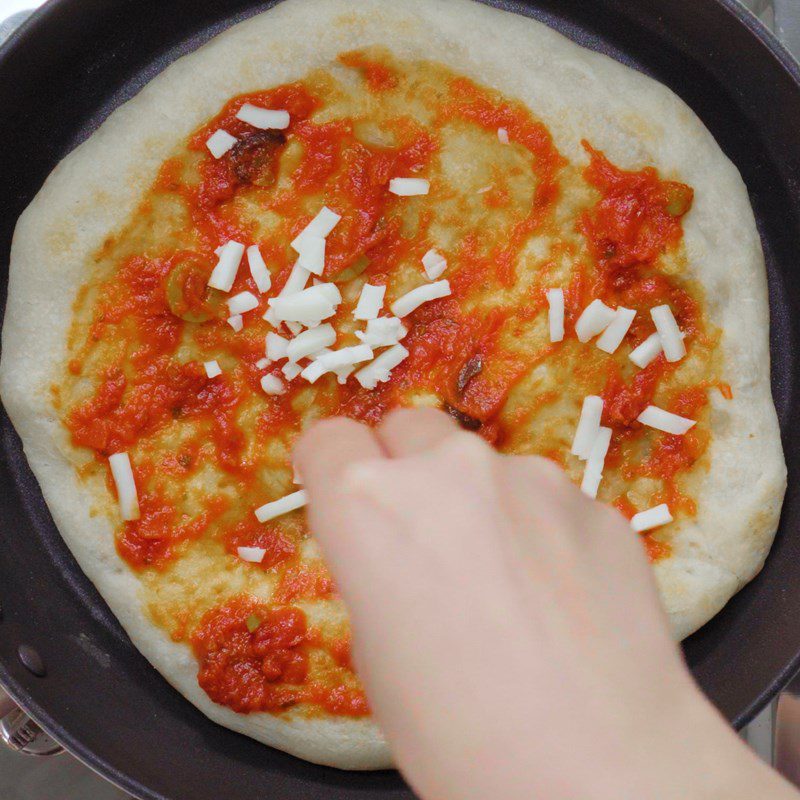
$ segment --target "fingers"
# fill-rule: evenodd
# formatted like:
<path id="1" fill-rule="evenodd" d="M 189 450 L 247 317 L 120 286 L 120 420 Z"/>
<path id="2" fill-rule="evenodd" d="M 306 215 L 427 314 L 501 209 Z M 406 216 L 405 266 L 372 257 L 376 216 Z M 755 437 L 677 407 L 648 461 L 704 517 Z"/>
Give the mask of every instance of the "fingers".
<path id="1" fill-rule="evenodd" d="M 344 500 L 341 490 L 342 476 L 346 474 L 349 468 L 356 464 L 385 457 L 380 445 L 371 429 L 347 418 L 334 418 L 317 423 L 302 435 L 294 450 L 294 460 L 303 477 L 304 485 L 309 494 L 310 500 L 308 513 L 313 531 L 324 547 L 328 548 L 328 540 L 332 539 L 334 549 L 341 535 L 346 538 L 348 532 L 342 522 Z"/>
<path id="2" fill-rule="evenodd" d="M 498 485 L 507 512 L 513 521 L 513 559 L 523 553 L 532 557 L 538 567 L 551 560 L 557 563 L 564 560 L 564 552 L 573 546 L 571 541 L 574 537 L 572 521 L 573 517 L 580 514 L 587 500 L 567 478 L 560 468 L 544 459 L 532 456 L 507 456 L 499 461 L 498 468 L 503 476 Z"/>
<path id="3" fill-rule="evenodd" d="M 421 453 L 431 449 L 459 430 L 455 421 L 442 411 L 430 408 L 419 408 L 415 409 L 399 409 L 390 413 L 375 432 L 387 454 L 394 458 L 401 458 Z"/>
<path id="4" fill-rule="evenodd" d="M 587 497 L 568 477 L 562 468 L 547 459 L 535 456 L 507 456 L 502 459 L 501 468 L 504 474 L 502 485 L 509 511 L 518 523 L 518 527 L 523 535 L 534 532 L 548 533 L 577 540 L 582 548 L 587 546 L 610 527 L 622 522 L 619 514 L 606 506 Z"/>
<path id="5" fill-rule="evenodd" d="M 653 578 L 637 536 L 618 512 L 583 495 L 560 468 L 547 460 L 535 457 L 505 457 L 499 466 L 504 475 L 499 485 L 505 501 L 503 506 L 515 523 L 511 528 L 512 535 L 502 542 L 509 561 L 517 567 L 510 570 L 522 596 L 535 604 L 541 603 L 541 587 L 546 586 L 559 600 L 559 613 L 573 614 L 576 602 L 581 603 L 593 592 L 609 606 L 608 614 L 618 613 L 616 609 L 647 602 L 658 614 L 658 602 Z M 608 581 L 608 575 L 624 575 L 624 580 Z"/>
<path id="6" fill-rule="evenodd" d="M 322 497 L 338 484 L 338 480 L 346 469 L 352 464 L 365 460 L 385 457 L 380 444 L 371 430 L 366 426 L 347 418 L 340 417 L 325 420 L 317 423 L 302 435 L 294 450 L 294 459 L 298 466 L 305 482 L 314 493 Z"/>
<path id="7" fill-rule="evenodd" d="M 431 410 L 402 410 L 391 414 L 377 432 L 348 418 L 329 419 L 312 426 L 295 447 L 294 458 L 309 493 L 308 516 L 311 528 L 336 576 L 348 590 L 361 586 L 363 577 L 370 586 L 375 568 L 374 559 L 382 549 L 385 561 L 387 548 L 395 546 L 391 541 L 394 521 L 386 517 L 387 509 L 377 503 L 369 489 L 378 475 L 383 473 L 381 462 L 387 467 L 392 461 L 385 456 L 404 457 L 433 447 L 458 429 L 444 414 Z M 391 479 L 392 497 L 402 505 L 409 500 L 408 488 L 402 481 Z"/>

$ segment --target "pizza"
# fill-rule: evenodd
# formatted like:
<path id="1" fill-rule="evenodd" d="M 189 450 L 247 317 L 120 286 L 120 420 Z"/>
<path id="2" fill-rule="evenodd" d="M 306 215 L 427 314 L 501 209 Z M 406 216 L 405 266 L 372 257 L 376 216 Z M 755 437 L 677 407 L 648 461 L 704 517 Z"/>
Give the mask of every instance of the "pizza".
<path id="1" fill-rule="evenodd" d="M 777 526 L 786 475 L 770 384 L 765 264 L 742 178 L 692 112 L 665 87 L 532 21 L 471 2 L 290 0 L 237 26 L 170 67 L 57 167 L 19 222 L 14 239 L 0 373 L 3 399 L 64 539 L 140 650 L 177 689 L 215 721 L 306 759 L 354 770 L 389 766 L 390 757 L 351 662 L 348 617 L 305 520 L 306 494 L 291 458 L 298 433 L 321 416 L 344 415 L 373 426 L 398 405 L 439 407 L 504 453 L 541 455 L 559 464 L 585 493 L 620 510 L 648 552 L 676 638 L 687 636 L 717 612 L 762 566 Z"/>

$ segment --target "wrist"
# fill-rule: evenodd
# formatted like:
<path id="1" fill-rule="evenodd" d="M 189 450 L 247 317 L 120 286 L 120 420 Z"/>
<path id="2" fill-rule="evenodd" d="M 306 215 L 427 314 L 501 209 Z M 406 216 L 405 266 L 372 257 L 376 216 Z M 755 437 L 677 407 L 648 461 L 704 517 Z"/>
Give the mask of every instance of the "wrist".
<path id="1" fill-rule="evenodd" d="M 659 800 L 752 800 L 756 798 L 767 800 L 798 800 L 798 794 L 794 788 L 766 764 L 745 744 L 717 711 L 695 686 L 691 685 L 672 706 L 661 729 L 659 741 L 666 757 L 657 759 L 660 765 L 659 774 L 653 776 L 655 782 L 647 796 Z"/>

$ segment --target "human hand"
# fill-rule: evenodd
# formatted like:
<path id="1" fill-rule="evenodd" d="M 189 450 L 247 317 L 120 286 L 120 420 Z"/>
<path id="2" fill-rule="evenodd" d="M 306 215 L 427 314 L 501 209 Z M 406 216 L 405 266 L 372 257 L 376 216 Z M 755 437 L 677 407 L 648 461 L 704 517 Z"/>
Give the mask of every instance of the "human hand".
<path id="1" fill-rule="evenodd" d="M 696 689 L 669 634 L 641 542 L 618 513 L 583 496 L 556 466 L 542 458 L 500 456 L 477 436 L 461 431 L 444 413 L 423 409 L 394 411 L 375 431 L 347 419 L 325 420 L 304 436 L 295 453 L 310 496 L 309 519 L 352 615 L 355 662 L 402 773 L 425 799 L 584 800 L 798 797 L 741 743 Z"/>

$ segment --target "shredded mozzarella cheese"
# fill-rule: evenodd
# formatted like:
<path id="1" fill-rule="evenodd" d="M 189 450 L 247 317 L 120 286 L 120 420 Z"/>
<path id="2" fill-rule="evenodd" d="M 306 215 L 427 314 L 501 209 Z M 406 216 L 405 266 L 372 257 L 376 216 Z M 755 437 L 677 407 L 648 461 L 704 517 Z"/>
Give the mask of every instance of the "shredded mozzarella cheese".
<path id="1" fill-rule="evenodd" d="M 240 559 L 247 562 L 256 563 L 261 563 L 263 560 L 266 553 L 266 548 L 241 546 L 237 548 L 237 553 Z"/>
<path id="2" fill-rule="evenodd" d="M 630 523 L 633 530 L 640 533 L 672 522 L 673 518 L 666 504 L 662 504 L 636 514 L 631 518 Z"/>
<path id="3" fill-rule="evenodd" d="M 290 125 L 290 116 L 288 111 L 267 109 L 253 105 L 245 102 L 236 114 L 237 118 L 255 127 L 263 130 L 270 129 L 284 130 Z"/>
<path id="4" fill-rule="evenodd" d="M 642 369 L 649 365 L 662 351 L 661 339 L 657 332 L 651 335 L 630 352 L 629 358 L 632 362 Z"/>
<path id="5" fill-rule="evenodd" d="M 241 314 L 231 316 L 226 321 L 235 332 L 240 332 L 243 327 L 243 318 Z"/>
<path id="6" fill-rule="evenodd" d="M 341 304 L 342 300 L 342 296 L 340 291 L 336 284 L 331 282 L 316 282 L 308 291 L 315 292 L 326 298 L 330 304 L 335 306 Z"/>
<path id="7" fill-rule="evenodd" d="M 386 285 L 374 286 L 366 283 L 362 288 L 356 308 L 353 315 L 356 320 L 372 320 L 376 318 L 382 309 L 386 290 Z"/>
<path id="8" fill-rule="evenodd" d="M 109 456 L 109 463 L 117 491 L 119 508 L 123 520 L 128 521 L 138 519 L 140 515 L 136 485 L 129 457 L 127 452 L 120 452 Z"/>
<path id="9" fill-rule="evenodd" d="M 421 305 L 425 303 L 451 295 L 452 291 L 448 280 L 443 280 L 424 285 L 412 290 L 401 297 L 392 304 L 391 309 L 392 313 L 397 317 L 401 318 L 406 316 L 411 313 Z"/>
<path id="10" fill-rule="evenodd" d="M 447 268 L 447 260 L 439 253 L 434 249 L 430 249 L 422 258 L 422 263 L 428 277 L 431 281 L 435 281 L 444 273 Z"/>
<path id="11" fill-rule="evenodd" d="M 334 315 L 336 311 L 335 306 L 328 302 L 326 298 L 320 294 L 306 295 L 305 291 L 283 298 L 272 298 L 269 302 L 279 320 L 300 324 L 310 328 L 316 327 L 322 321 Z M 318 287 L 309 287 L 313 289 Z"/>
<path id="12" fill-rule="evenodd" d="M 335 371 L 343 367 L 348 367 L 373 358 L 373 351 L 369 346 L 362 344 L 360 345 L 346 347 L 320 355 L 317 360 L 328 371 Z"/>
<path id="13" fill-rule="evenodd" d="M 306 287 L 311 275 L 310 271 L 303 267 L 298 260 L 293 267 L 287 280 L 277 297 L 285 297 L 303 291 Z"/>
<path id="14" fill-rule="evenodd" d="M 337 377 L 337 382 L 342 385 L 346 384 L 346 383 L 351 374 L 352 375 L 356 368 L 354 364 L 350 366 L 336 371 Z"/>
<path id="15" fill-rule="evenodd" d="M 255 515 L 258 521 L 263 523 L 285 514 L 303 507 L 307 504 L 307 494 L 305 490 L 299 490 L 267 504 L 266 504 L 255 510 Z"/>
<path id="16" fill-rule="evenodd" d="M 650 313 L 660 338 L 665 357 L 668 362 L 678 362 L 687 354 L 682 334 L 668 304 L 652 308 Z"/>
<path id="17" fill-rule="evenodd" d="M 217 361 L 215 360 L 204 362 L 203 365 L 208 378 L 214 378 L 221 375 L 222 371 Z"/>
<path id="18" fill-rule="evenodd" d="M 330 324 L 324 324 L 301 333 L 288 343 L 287 354 L 290 362 L 296 362 L 318 351 L 322 348 L 332 346 L 336 340 L 336 332 Z"/>
<path id="19" fill-rule="evenodd" d="M 587 460 L 599 430 L 603 407 L 603 400 L 600 396 L 589 395 L 584 399 L 571 450 L 572 453 L 582 460 Z"/>
<path id="20" fill-rule="evenodd" d="M 605 330 L 614 320 L 616 316 L 615 310 L 608 307 L 600 299 L 595 299 L 586 308 L 582 313 L 575 325 L 575 332 L 580 342 L 584 343 Z"/>
<path id="21" fill-rule="evenodd" d="M 406 197 L 410 196 L 427 195 L 430 189 L 430 183 L 427 179 L 409 178 L 392 178 L 389 184 L 389 191 L 398 196 Z"/>
<path id="22" fill-rule="evenodd" d="M 349 376 L 355 369 L 355 365 L 351 364 L 346 364 L 343 366 L 338 366 L 331 370 L 327 369 L 323 366 L 324 362 L 318 364 L 318 369 L 323 369 L 322 375 L 329 371 L 335 373 L 339 383 L 344 384 Z M 326 347 L 309 356 L 314 362 L 318 362 L 325 356 L 336 352 Z M 317 373 L 316 369 L 309 372 L 312 377 Z"/>
<path id="23" fill-rule="evenodd" d="M 338 223 L 341 219 L 341 216 L 327 207 L 323 207 L 311 221 L 298 235 L 291 243 L 292 248 L 299 253 L 303 246 L 304 238 L 312 236 L 326 238 Z"/>
<path id="24" fill-rule="evenodd" d="M 308 235 L 302 239 L 300 246 L 298 263 L 310 272 L 318 276 L 323 274 L 325 265 L 326 239 L 320 236 Z"/>
<path id="25" fill-rule="evenodd" d="M 276 376 L 272 374 L 268 374 L 263 376 L 262 377 L 260 383 L 264 392 L 269 395 L 281 395 L 286 392 L 286 388 L 283 382 Z"/>
<path id="26" fill-rule="evenodd" d="M 559 288 L 551 289 L 546 292 L 549 308 L 549 333 L 551 342 L 561 342 L 564 338 L 565 301 L 563 289 Z"/>
<path id="27" fill-rule="evenodd" d="M 275 314 L 274 310 L 270 307 L 268 307 L 267 311 L 262 315 L 262 319 L 268 322 L 272 327 L 279 330 L 282 324 Z"/>
<path id="28" fill-rule="evenodd" d="M 355 377 L 365 389 L 374 389 L 379 382 L 385 382 L 389 380 L 392 370 L 408 357 L 409 352 L 403 345 L 398 344 L 385 351 L 365 367 L 356 373 Z"/>
<path id="29" fill-rule="evenodd" d="M 303 372 L 303 367 L 294 362 L 287 362 L 282 368 L 282 372 L 290 382 Z"/>
<path id="30" fill-rule="evenodd" d="M 250 273 L 260 294 L 266 293 L 271 287 L 271 276 L 257 245 L 253 245 L 247 248 L 247 256 Z"/>
<path id="31" fill-rule="evenodd" d="M 314 359 L 301 371 L 300 376 L 308 382 L 313 384 L 324 374 L 329 371 L 325 367 L 318 359 Z"/>
<path id="32" fill-rule="evenodd" d="M 649 427 L 675 435 L 683 435 L 696 424 L 696 422 L 654 406 L 650 405 L 636 418 L 639 422 Z"/>
<path id="33" fill-rule="evenodd" d="M 271 361 L 277 361 L 287 357 L 288 340 L 278 334 L 270 331 L 266 336 L 265 343 L 265 348 L 267 356 Z"/>
<path id="34" fill-rule="evenodd" d="M 245 248 L 243 244 L 231 240 L 221 247 L 219 259 L 210 276 L 207 285 L 224 292 L 230 292 L 236 277 Z"/>
<path id="35" fill-rule="evenodd" d="M 614 319 L 601 335 L 597 341 L 597 347 L 605 352 L 612 354 L 618 349 L 632 324 L 637 312 L 635 310 L 622 307 L 617 307 Z"/>
<path id="36" fill-rule="evenodd" d="M 285 324 L 288 329 L 293 336 L 295 336 L 302 332 L 304 326 L 301 323 L 293 321 L 286 321 Z M 316 327 L 316 324 L 313 326 Z"/>
<path id="37" fill-rule="evenodd" d="M 331 283 L 320 283 L 296 293 L 281 297 L 273 298 L 268 301 L 270 306 L 274 310 L 276 319 L 286 321 L 287 323 L 296 322 L 311 328 L 318 326 L 321 321 L 335 314 L 337 305 L 341 303 L 342 297 L 337 287 Z"/>
<path id="38" fill-rule="evenodd" d="M 239 141 L 233 136 L 223 129 L 219 129 L 207 139 L 206 144 L 207 148 L 215 159 L 219 159 L 224 155 Z"/>
<path id="39" fill-rule="evenodd" d="M 610 428 L 604 427 L 599 427 L 587 459 L 581 486 L 581 490 L 589 497 L 596 498 L 604 467 L 605 458 L 609 448 L 612 432 Z"/>
<path id="40" fill-rule="evenodd" d="M 255 295 L 248 291 L 244 291 L 226 300 L 231 314 L 232 315 L 243 314 L 258 307 L 259 301 Z"/>
<path id="41" fill-rule="evenodd" d="M 359 331 L 355 332 L 356 337 L 373 349 L 395 345 L 407 335 L 408 331 L 397 317 L 381 317 L 376 319 L 367 321 L 366 332 Z"/>

